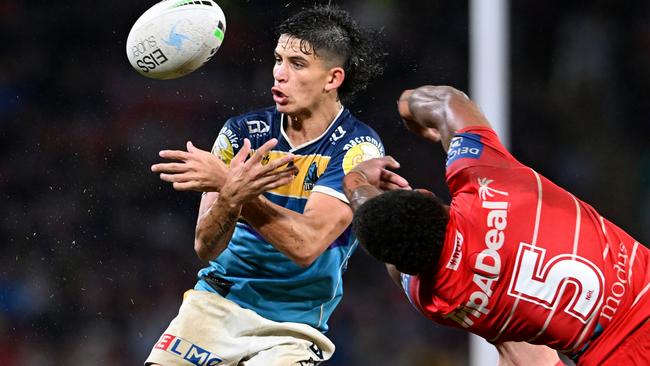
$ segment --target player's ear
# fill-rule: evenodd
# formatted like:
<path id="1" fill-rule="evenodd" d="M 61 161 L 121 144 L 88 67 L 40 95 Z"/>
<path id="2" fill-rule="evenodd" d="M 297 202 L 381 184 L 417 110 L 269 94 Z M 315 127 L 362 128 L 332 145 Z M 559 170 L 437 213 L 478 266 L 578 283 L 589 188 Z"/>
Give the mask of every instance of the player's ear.
<path id="1" fill-rule="evenodd" d="M 345 78 L 345 70 L 341 67 L 337 66 L 330 69 L 328 73 L 327 79 L 327 83 L 325 85 L 325 91 L 329 91 L 337 89 L 341 86 Z"/>

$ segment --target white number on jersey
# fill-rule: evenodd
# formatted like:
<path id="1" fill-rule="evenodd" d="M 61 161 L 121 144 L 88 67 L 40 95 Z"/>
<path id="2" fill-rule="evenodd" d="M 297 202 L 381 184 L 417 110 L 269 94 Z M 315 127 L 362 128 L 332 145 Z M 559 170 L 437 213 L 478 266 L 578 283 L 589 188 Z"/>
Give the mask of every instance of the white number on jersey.
<path id="1" fill-rule="evenodd" d="M 604 277 L 600 269 L 587 259 L 569 254 L 561 254 L 552 258 L 544 264 L 546 249 L 532 246 L 524 243 L 520 243 L 516 259 L 514 271 L 508 292 L 511 296 L 540 305 L 548 309 L 554 309 L 564 294 L 568 283 L 574 286 L 573 297 L 564 309 L 565 312 L 579 319 L 582 323 L 586 323 L 594 311 L 600 304 L 603 296 L 602 291 L 604 284 Z"/>

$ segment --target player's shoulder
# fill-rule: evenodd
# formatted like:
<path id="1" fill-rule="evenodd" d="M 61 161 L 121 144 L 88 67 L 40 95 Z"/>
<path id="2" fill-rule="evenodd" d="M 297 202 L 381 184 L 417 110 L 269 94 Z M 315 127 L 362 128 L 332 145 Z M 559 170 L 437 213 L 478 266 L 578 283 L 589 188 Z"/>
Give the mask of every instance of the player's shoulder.
<path id="1" fill-rule="evenodd" d="M 279 120 L 280 115 L 274 105 L 269 107 L 261 108 L 249 111 L 229 118 L 227 124 L 239 127 L 247 127 L 256 125 L 255 121 L 261 121 L 262 127 L 260 128 L 264 128 L 264 125 L 269 126 Z"/>
<path id="2" fill-rule="evenodd" d="M 374 129 L 354 116 L 350 111 L 346 109 L 341 117 L 341 121 L 330 137 L 330 141 L 335 142 L 338 148 L 347 151 L 353 147 L 359 145 L 373 145 L 380 153 L 382 157 L 384 153 L 384 148 L 380 137 Z"/>
<path id="3" fill-rule="evenodd" d="M 341 116 L 341 121 L 339 125 L 344 130 L 352 135 L 361 135 L 365 134 L 374 136 L 378 138 L 379 137 L 375 130 L 355 116 L 350 110 L 346 108 L 343 112 Z"/>

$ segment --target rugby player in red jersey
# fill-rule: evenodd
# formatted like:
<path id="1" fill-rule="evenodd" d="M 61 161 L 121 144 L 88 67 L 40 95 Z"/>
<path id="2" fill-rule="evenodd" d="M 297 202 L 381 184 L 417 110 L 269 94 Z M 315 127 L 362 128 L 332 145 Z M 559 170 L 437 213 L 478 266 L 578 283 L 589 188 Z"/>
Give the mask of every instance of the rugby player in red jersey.
<path id="1" fill-rule="evenodd" d="M 501 364 L 522 364 L 549 356 L 542 345 L 560 351 L 580 365 L 650 365 L 650 289 L 649 250 L 590 206 L 515 159 L 503 146 L 476 104 L 460 91 L 446 86 L 424 86 L 403 92 L 399 102 L 399 113 L 411 131 L 433 142 L 441 142 L 447 153 L 446 179 L 452 198 L 449 207 L 428 191 L 394 189 L 394 174 L 388 170 L 399 166 L 389 157 L 368 161 L 357 166 L 344 177 L 344 190 L 355 210 L 354 229 L 358 239 L 370 254 L 387 264 L 392 277 L 400 283 L 412 304 L 427 317 L 439 323 L 464 329 L 483 337 L 498 347 Z"/>

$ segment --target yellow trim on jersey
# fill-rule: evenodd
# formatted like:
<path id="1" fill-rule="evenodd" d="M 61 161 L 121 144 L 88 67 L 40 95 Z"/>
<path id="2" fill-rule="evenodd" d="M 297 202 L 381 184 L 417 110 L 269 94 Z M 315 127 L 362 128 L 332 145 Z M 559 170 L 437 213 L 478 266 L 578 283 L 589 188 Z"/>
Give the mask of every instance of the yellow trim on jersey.
<path id="1" fill-rule="evenodd" d="M 309 167 L 315 162 L 317 167 L 317 176 L 321 176 L 325 171 L 331 158 L 327 156 L 316 154 L 310 155 L 295 155 L 294 164 L 299 170 L 297 176 L 288 184 L 274 189 L 270 191 L 273 194 L 296 198 L 308 198 L 312 190 L 305 190 L 304 187 L 305 179 L 309 171 Z M 280 158 L 288 154 L 288 152 L 280 151 L 271 151 L 269 154 L 269 161 Z"/>

